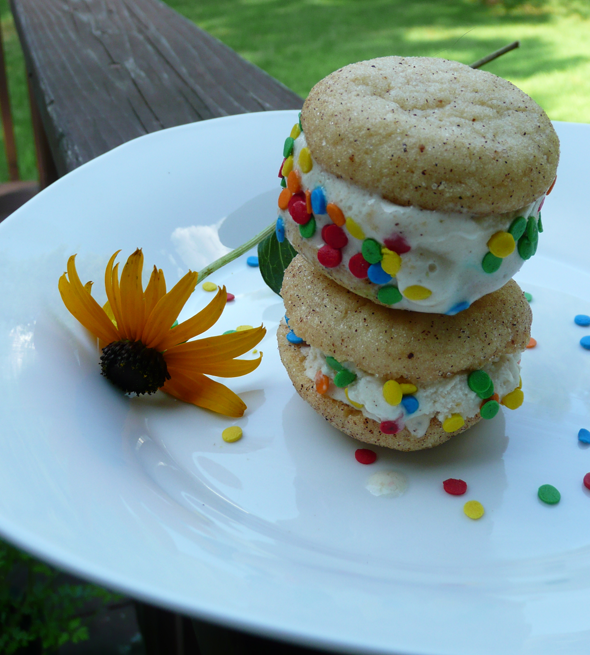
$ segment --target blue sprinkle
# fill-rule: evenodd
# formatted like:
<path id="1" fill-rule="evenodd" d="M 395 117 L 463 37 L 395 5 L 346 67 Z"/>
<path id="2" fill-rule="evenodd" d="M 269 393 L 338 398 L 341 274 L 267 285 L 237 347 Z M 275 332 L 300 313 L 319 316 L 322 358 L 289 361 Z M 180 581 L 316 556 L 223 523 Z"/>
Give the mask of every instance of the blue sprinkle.
<path id="1" fill-rule="evenodd" d="M 368 278 L 372 283 L 381 285 L 389 283 L 393 279 L 390 275 L 384 271 L 380 262 L 379 262 L 368 267 Z"/>
<path id="2" fill-rule="evenodd" d="M 575 324 L 586 327 L 590 325 L 590 316 L 582 314 L 578 315 L 576 315 L 574 319 Z"/>
<path id="3" fill-rule="evenodd" d="M 313 213 L 317 215 L 320 214 L 326 214 L 327 206 L 325 194 L 323 188 L 318 186 L 311 193 L 311 204 Z"/>
<path id="4" fill-rule="evenodd" d="M 578 435 L 578 440 L 583 443 L 590 444 L 590 431 L 584 428 L 583 428 L 579 430 Z"/>
<path id="5" fill-rule="evenodd" d="M 285 313 L 285 316 L 284 316 L 287 326 L 289 325 L 289 319 L 287 315 Z"/>
<path id="6" fill-rule="evenodd" d="M 281 216 L 277 218 L 275 230 L 277 240 L 279 243 L 283 243 L 285 239 L 285 233 L 284 222 Z"/>
<path id="7" fill-rule="evenodd" d="M 299 337 L 291 330 L 287 335 L 287 340 L 292 344 L 299 344 L 303 343 L 303 339 Z"/>
<path id="8" fill-rule="evenodd" d="M 257 256 L 251 256 L 247 258 L 247 265 L 251 267 L 258 267 L 259 265 L 259 260 Z"/>
<path id="9" fill-rule="evenodd" d="M 419 403 L 415 396 L 411 395 L 404 395 L 401 402 L 407 414 L 412 414 L 416 412 L 419 407 Z"/>
<path id="10" fill-rule="evenodd" d="M 446 314 L 452 316 L 457 314 L 469 308 L 470 304 L 468 301 L 463 301 L 454 305 Z"/>
<path id="11" fill-rule="evenodd" d="M 590 336 L 584 336 L 580 341 L 580 345 L 585 349 L 590 350 Z"/>

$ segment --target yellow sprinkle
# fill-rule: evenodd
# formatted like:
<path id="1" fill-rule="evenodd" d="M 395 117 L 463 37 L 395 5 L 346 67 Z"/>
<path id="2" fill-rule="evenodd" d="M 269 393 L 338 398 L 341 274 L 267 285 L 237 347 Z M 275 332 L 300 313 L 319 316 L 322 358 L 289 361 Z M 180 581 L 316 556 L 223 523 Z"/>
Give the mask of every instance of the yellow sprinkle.
<path id="1" fill-rule="evenodd" d="M 232 443 L 237 441 L 241 439 L 243 435 L 242 427 L 237 426 L 232 426 L 223 430 L 222 434 L 222 438 L 225 442 Z"/>
<path id="2" fill-rule="evenodd" d="M 481 503 L 474 500 L 472 500 L 465 503 L 463 510 L 466 515 L 471 519 L 476 520 L 480 519 L 484 514 L 484 509 Z"/>
<path id="3" fill-rule="evenodd" d="M 346 397 L 351 405 L 356 408 L 358 409 L 362 409 L 363 407 L 363 405 L 354 401 L 351 400 L 348 394 L 348 387 L 345 388 L 345 393 Z"/>
<path id="4" fill-rule="evenodd" d="M 514 238 L 509 232 L 500 231 L 493 235 L 489 240 L 487 244 L 490 251 L 494 256 L 501 258 L 507 257 L 514 252 L 516 245 Z"/>
<path id="5" fill-rule="evenodd" d="M 290 156 L 285 159 L 282 169 L 282 176 L 287 177 L 291 171 L 292 171 L 294 162 L 293 157 L 294 156 Z"/>
<path id="6" fill-rule="evenodd" d="M 442 426 L 444 431 L 448 433 L 454 432 L 460 429 L 465 423 L 464 418 L 459 414 L 455 413 L 445 419 Z"/>
<path id="7" fill-rule="evenodd" d="M 522 379 L 523 378 L 519 377 L 519 384 L 517 388 L 517 389 L 521 389 L 522 387 Z"/>
<path id="8" fill-rule="evenodd" d="M 256 349 L 255 348 L 252 352 L 252 354 L 257 354 L 258 350 Z"/>
<path id="9" fill-rule="evenodd" d="M 299 124 L 295 124 L 292 129 L 290 134 L 290 138 L 297 139 L 301 132 L 301 127 L 300 129 Z"/>
<path id="10" fill-rule="evenodd" d="M 404 395 L 413 394 L 417 392 L 417 387 L 414 385 L 410 383 L 402 383 L 400 385 L 402 392 Z"/>
<path id="11" fill-rule="evenodd" d="M 382 269 L 391 276 L 395 277 L 401 268 L 402 262 L 400 255 L 396 252 L 392 251 L 385 247 L 380 250 L 383 256 L 381 263 Z"/>
<path id="12" fill-rule="evenodd" d="M 384 385 L 382 390 L 383 396 L 386 402 L 392 406 L 399 405 L 401 402 L 403 395 L 402 389 L 400 384 L 394 380 L 388 380 Z"/>
<path id="13" fill-rule="evenodd" d="M 309 149 L 305 146 L 300 152 L 298 160 L 301 171 L 305 174 L 310 172 L 313 168 L 313 164 Z"/>
<path id="14" fill-rule="evenodd" d="M 249 325 L 241 325 L 236 328 L 236 332 L 238 332 L 253 329 L 253 326 Z"/>
<path id="15" fill-rule="evenodd" d="M 514 410 L 521 406 L 524 400 L 524 393 L 520 388 L 516 388 L 516 389 L 506 395 L 502 398 L 501 403 L 509 409 Z"/>
<path id="16" fill-rule="evenodd" d="M 209 292 L 215 291 L 217 289 L 217 285 L 211 282 L 204 282 L 202 285 L 203 290 Z"/>
<path id="17" fill-rule="evenodd" d="M 428 299 L 432 295 L 432 291 L 422 286 L 418 285 L 412 285 L 403 290 L 403 294 L 407 299 L 415 301 Z"/>
<path id="18" fill-rule="evenodd" d="M 361 240 L 365 240 L 365 235 L 363 231 L 359 225 L 350 217 L 346 217 L 346 227 L 349 233 L 355 238 Z"/>

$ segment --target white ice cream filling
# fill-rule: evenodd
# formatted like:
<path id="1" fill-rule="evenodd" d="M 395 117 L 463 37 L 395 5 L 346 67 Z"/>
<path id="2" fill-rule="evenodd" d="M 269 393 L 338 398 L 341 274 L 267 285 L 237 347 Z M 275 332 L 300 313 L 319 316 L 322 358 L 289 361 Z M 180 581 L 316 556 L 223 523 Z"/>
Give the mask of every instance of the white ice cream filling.
<path id="1" fill-rule="evenodd" d="M 363 189 L 328 172 L 314 160 L 310 171 L 303 174 L 299 162 L 299 156 L 303 148 L 307 147 L 305 136 L 302 132 L 294 142 L 293 165 L 300 175 L 302 189 L 312 191 L 320 186 L 323 191 L 327 202 L 335 204 L 361 228 L 365 239 L 373 239 L 383 245 L 388 239 L 402 237 L 412 248 L 401 255 L 401 268 L 388 284 L 398 287 L 404 297 L 392 307 L 432 313 L 453 313 L 466 308 L 479 298 L 498 289 L 514 276 L 524 262 L 516 247 L 512 253 L 502 259 L 499 269 L 492 273 L 484 272 L 481 262 L 489 252 L 488 242 L 496 233 L 508 231 L 514 219 L 519 216 L 534 218 L 537 226 L 540 209 L 544 196 L 527 206 L 510 213 L 483 216 L 467 213 L 431 211 L 409 206 L 399 206 L 384 199 L 380 195 Z M 355 238 L 345 224 L 348 243 L 341 249 L 342 261 L 337 267 L 355 279 L 349 269 L 350 258 L 361 252 L 363 239 Z M 313 214 L 317 226 L 314 235 L 304 240 L 318 251 L 323 245 L 322 228 L 332 222 L 328 214 Z M 416 286 L 423 287 L 432 293 L 428 298 L 415 300 L 405 297 L 406 290 Z M 299 229 L 287 210 L 281 210 L 280 215 L 291 225 L 290 229 Z M 382 284 L 374 283 L 375 297 Z"/>
<path id="2" fill-rule="evenodd" d="M 309 346 L 301 346 L 300 351 L 305 358 L 305 374 L 314 381 L 319 370 L 331 380 L 326 395 L 353 407 L 362 404 L 362 408 L 357 407 L 365 416 L 378 422 L 402 420 L 408 430 L 417 438 L 424 437 L 432 418 L 437 418 L 441 423 L 453 414 L 459 414 L 464 418 L 474 417 L 479 413 L 482 400 L 468 385 L 468 373 L 459 374 L 427 384 L 421 385 L 413 395 L 418 402 L 418 409 L 409 415 L 402 404 L 396 405 L 389 405 L 383 396 L 383 387 L 388 379 L 367 373 L 350 362 L 339 362 L 347 369 L 356 374 L 356 380 L 345 389 L 337 387 L 334 383 L 335 371 L 327 364 L 326 355 L 316 348 Z M 494 390 L 501 399 L 520 385 L 520 368 L 519 363 L 522 353 L 506 354 L 480 368 L 489 375 L 494 385 Z"/>

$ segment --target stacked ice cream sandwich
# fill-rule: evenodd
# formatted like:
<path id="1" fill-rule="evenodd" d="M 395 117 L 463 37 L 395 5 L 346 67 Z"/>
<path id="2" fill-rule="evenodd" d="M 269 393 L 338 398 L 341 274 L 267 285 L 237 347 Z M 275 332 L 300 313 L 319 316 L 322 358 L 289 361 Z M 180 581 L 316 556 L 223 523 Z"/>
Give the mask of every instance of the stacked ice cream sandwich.
<path id="1" fill-rule="evenodd" d="M 455 62 L 439 59 L 389 57 L 352 64 L 330 75 L 313 88 L 285 145 L 277 233 L 284 233 L 299 254 L 285 273 L 282 291 L 288 321 L 278 329 L 280 356 L 299 394 L 338 429 L 361 441 L 409 451 L 436 446 L 482 419 L 493 419 L 501 405 L 513 410 L 523 404 L 519 360 L 530 339 L 531 311 L 522 291 L 511 278 L 536 251 L 541 227 L 541 206 L 555 179 L 560 144 L 548 117 L 534 101 L 506 80 Z"/>

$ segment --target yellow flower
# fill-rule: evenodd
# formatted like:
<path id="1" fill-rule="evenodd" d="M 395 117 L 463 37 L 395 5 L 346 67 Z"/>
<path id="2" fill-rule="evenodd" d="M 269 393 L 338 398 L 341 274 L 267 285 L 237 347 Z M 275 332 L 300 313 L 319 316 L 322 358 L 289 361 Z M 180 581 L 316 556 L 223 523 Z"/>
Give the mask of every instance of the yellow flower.
<path id="1" fill-rule="evenodd" d="M 118 264 L 114 265 L 118 250 L 109 260 L 105 273 L 105 288 L 108 301 L 102 308 L 91 295 L 92 282 L 82 285 L 75 267 L 75 255 L 69 258 L 66 272 L 61 276 L 58 287 L 63 301 L 67 308 L 80 323 L 99 339 L 103 349 L 101 364 L 104 375 L 126 392 L 152 393 L 159 389 L 183 401 L 232 417 L 243 416 L 246 404 L 231 390 L 206 376 L 231 377 L 242 376 L 256 369 L 262 359 L 240 360 L 235 358 L 249 351 L 264 337 L 266 331 L 263 327 L 192 341 L 188 341 L 212 327 L 221 315 L 226 303 L 226 289 L 222 287 L 208 306 L 191 318 L 170 329 L 196 286 L 198 274 L 190 271 L 167 293 L 163 270 L 154 269 L 144 292 L 142 283 L 143 253 L 138 249 L 128 259 L 119 278 Z"/>

